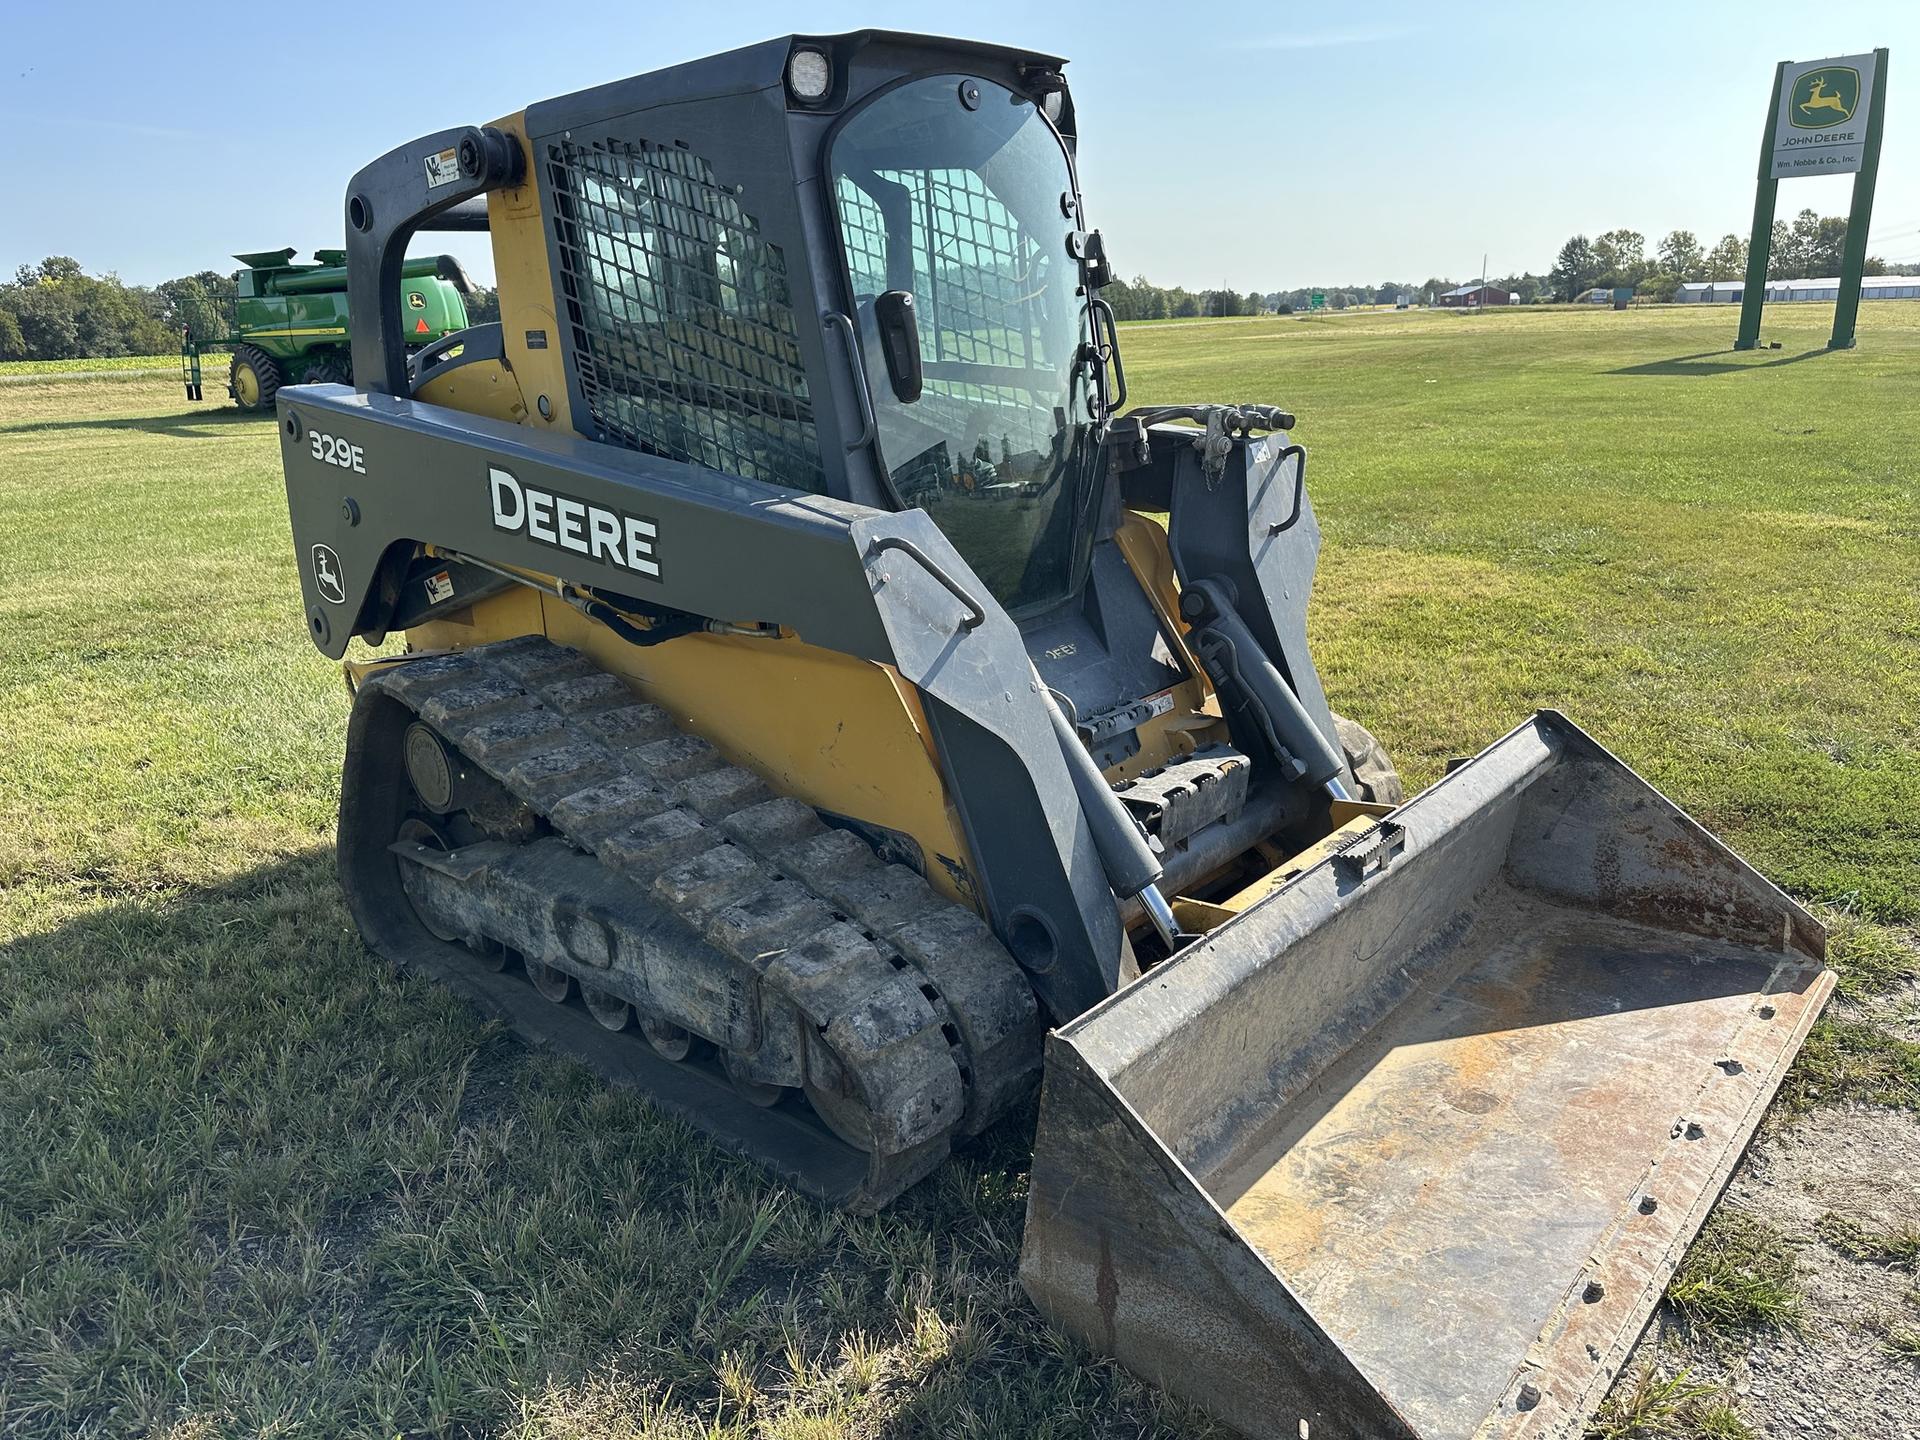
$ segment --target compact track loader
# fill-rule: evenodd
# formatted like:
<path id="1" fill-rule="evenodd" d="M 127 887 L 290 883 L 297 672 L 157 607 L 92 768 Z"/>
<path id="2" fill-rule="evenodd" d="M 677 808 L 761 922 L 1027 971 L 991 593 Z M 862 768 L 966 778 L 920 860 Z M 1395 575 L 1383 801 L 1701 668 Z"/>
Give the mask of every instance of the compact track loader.
<path id="1" fill-rule="evenodd" d="M 354 176 L 345 201 L 356 386 L 307 385 L 280 392 L 284 466 L 311 638 L 330 657 L 403 631 L 406 653 L 356 659 L 340 822 L 339 873 L 368 942 L 668 1108 L 827 1204 L 882 1207 L 1043 1083 L 1022 1276 L 1038 1307 L 1074 1335 L 1257 1436 L 1577 1435 L 1717 1193 L 1829 989 L 1820 926 L 1564 717 L 1543 711 L 1409 801 L 1373 737 L 1328 708 L 1303 625 L 1320 540 L 1291 416 L 1266 404 L 1129 409 L 1101 236 L 1087 225 L 1075 172 L 1075 113 L 1058 58 L 979 44 L 866 32 L 784 39 L 596 88 L 402 145 Z M 410 235 L 446 227 L 490 230 L 503 316 L 409 355 L 399 282 Z"/>

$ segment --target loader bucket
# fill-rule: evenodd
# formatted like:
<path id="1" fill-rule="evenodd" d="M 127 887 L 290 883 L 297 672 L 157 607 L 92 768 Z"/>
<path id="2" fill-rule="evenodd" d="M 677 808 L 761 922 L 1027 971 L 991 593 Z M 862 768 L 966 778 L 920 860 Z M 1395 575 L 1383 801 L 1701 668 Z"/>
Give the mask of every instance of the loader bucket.
<path id="1" fill-rule="evenodd" d="M 1579 1437 L 1724 1183 L 1832 986 L 1820 924 L 1568 720 L 1545 711 L 1392 813 L 1380 838 L 1322 862 L 1049 1037 L 1021 1278 L 1041 1311 L 1082 1341 L 1254 1437 Z"/>

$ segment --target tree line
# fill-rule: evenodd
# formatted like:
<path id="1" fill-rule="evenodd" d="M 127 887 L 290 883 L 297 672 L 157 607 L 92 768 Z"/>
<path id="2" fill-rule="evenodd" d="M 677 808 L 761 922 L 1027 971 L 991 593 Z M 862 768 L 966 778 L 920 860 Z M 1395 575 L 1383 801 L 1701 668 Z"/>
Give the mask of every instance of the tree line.
<path id="1" fill-rule="evenodd" d="M 55 256 L 18 269 L 12 282 L 0 283 L 0 360 L 101 358 L 175 353 L 184 329 L 203 340 L 225 337 L 234 328 L 235 276 L 206 270 L 147 286 L 128 286 L 114 274 L 88 275 L 72 257 Z M 1575 235 L 1562 246 L 1554 266 L 1544 275 L 1525 272 L 1487 279 L 1522 303 L 1569 302 L 1591 288 L 1629 286 L 1646 299 L 1670 301 L 1683 282 L 1741 280 L 1746 272 L 1748 242 L 1730 233 L 1709 248 L 1689 230 L 1673 230 L 1649 253 L 1642 233 L 1622 227 L 1595 236 Z M 1143 276 L 1112 283 L 1101 292 L 1121 321 L 1227 317 L 1306 310 L 1317 292 L 1330 310 L 1360 305 L 1428 304 L 1460 282 L 1436 274 L 1423 280 L 1304 287 L 1267 293 L 1157 286 Z M 1769 279 L 1806 278 L 1839 273 L 1848 220 L 1804 209 L 1793 221 L 1773 224 Z M 466 299 L 470 324 L 499 319 L 497 292 L 482 286 Z M 1920 273 L 1920 265 L 1892 265 L 1869 256 L 1865 274 Z"/>
<path id="2" fill-rule="evenodd" d="M 235 328 L 235 276 L 208 270 L 146 286 L 128 286 L 116 274 L 88 275 L 73 257 L 52 256 L 35 265 L 20 266 L 11 282 L 0 283 L 0 360 L 55 360 L 172 354 L 178 351 L 184 329 L 203 342 L 224 340 Z M 482 287 L 466 298 L 470 324 L 479 324 L 500 318 L 495 291 Z"/>
<path id="3" fill-rule="evenodd" d="M 1226 317 L 1261 313 L 1268 307 L 1266 297 L 1256 292 L 1241 293 L 1230 289 L 1190 291 L 1182 287 L 1156 287 L 1143 275 L 1128 281 L 1116 279 L 1101 290 L 1101 296 L 1113 307 L 1116 318 L 1122 320 L 1149 320 Z"/>
<path id="4" fill-rule="evenodd" d="M 1596 236 L 1576 235 L 1563 246 L 1554 266 L 1544 275 L 1528 271 L 1483 277 L 1489 285 L 1509 292 L 1518 304 L 1571 302 L 1591 288 L 1632 287 L 1642 298 L 1670 302 L 1683 282 L 1743 280 L 1748 258 L 1748 241 L 1730 233 L 1709 247 L 1689 230 L 1672 230 L 1649 255 L 1643 234 L 1622 227 Z M 1477 284 L 1482 277 L 1453 278 L 1435 275 L 1424 280 L 1314 286 L 1241 296 L 1229 289 L 1192 291 L 1154 285 L 1144 276 L 1111 284 L 1101 292 L 1124 321 L 1294 312 L 1308 309 L 1316 292 L 1328 310 L 1360 305 L 1427 304 L 1463 284 Z M 1839 274 L 1848 226 L 1846 216 L 1821 216 L 1806 208 L 1791 222 L 1774 222 L 1769 261 L 1769 279 L 1788 279 Z M 1889 265 L 1878 257 L 1867 257 L 1864 274 L 1920 273 L 1920 264 Z"/>
<path id="5" fill-rule="evenodd" d="M 1730 232 L 1708 249 L 1691 230 L 1672 230 L 1648 256 L 1644 235 L 1626 227 L 1595 236 L 1575 235 L 1564 244 L 1548 277 L 1553 298 L 1570 302 L 1591 288 L 1633 287 L 1637 295 L 1658 301 L 1670 301 L 1683 283 L 1740 281 L 1745 278 L 1750 242 Z M 1848 227 L 1846 216 L 1821 216 L 1808 207 L 1791 222 L 1776 220 L 1772 226 L 1767 278 L 1773 280 L 1834 276 L 1841 272 Z M 1868 275 L 1903 273 L 1918 267 L 1888 265 L 1881 258 L 1868 256 L 1862 270 Z"/>
<path id="6" fill-rule="evenodd" d="M 168 280 L 154 286 L 127 286 L 115 274 L 88 275 L 72 257 L 52 256 L 35 265 L 20 266 L 11 282 L 0 284 L 0 359 L 80 359 L 169 353 L 178 349 L 182 329 L 191 325 L 196 335 L 225 336 L 231 329 L 235 288 L 232 276 L 209 271 Z"/>

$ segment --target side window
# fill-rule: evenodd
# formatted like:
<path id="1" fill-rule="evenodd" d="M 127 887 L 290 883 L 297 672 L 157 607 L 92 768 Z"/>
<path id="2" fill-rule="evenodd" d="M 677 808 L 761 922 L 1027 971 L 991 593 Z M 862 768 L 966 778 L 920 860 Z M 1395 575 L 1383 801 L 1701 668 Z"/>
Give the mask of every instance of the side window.
<path id="1" fill-rule="evenodd" d="M 682 147 L 608 140 L 591 144 L 557 143 L 548 152 L 561 273 L 576 379 L 603 439 L 761 481 L 819 493 L 825 488 L 809 388 L 799 352 L 786 264 L 780 248 L 765 241 L 730 187 L 718 185 L 706 160 Z"/>
<path id="2" fill-rule="evenodd" d="M 916 295 L 923 361 L 1058 367 L 1066 358 L 1046 354 L 1050 308 L 1057 304 L 1053 254 L 1025 230 L 979 174 L 967 169 L 868 172 L 856 178 L 843 174 L 837 182 L 842 231 L 856 293 L 863 303 L 887 289 L 907 289 Z"/>
<path id="3" fill-rule="evenodd" d="M 880 91 L 847 117 L 828 145 L 834 204 L 873 409 L 879 454 L 901 503 L 926 510 L 990 592 L 1015 616 L 1057 603 L 1071 592 L 1091 547 L 1088 505 L 1102 468 L 1089 423 L 1091 370 L 1079 350 L 1089 323 L 1071 245 L 1073 174 L 1065 144 L 1030 98 L 978 77 L 934 74 Z M 904 399 L 889 367 L 879 297 L 896 290 L 913 298 L 888 325 L 912 323 L 920 354 L 921 387 Z"/>
<path id="4" fill-rule="evenodd" d="M 961 438 L 945 463 L 931 454 L 895 467 L 894 478 L 904 497 L 914 499 L 951 477 L 955 464 L 967 488 L 1015 454 L 1046 454 L 1055 444 L 1058 420 L 1050 407 L 1034 404 L 1036 394 L 1054 390 L 1072 357 L 1049 353 L 1062 333 L 1055 312 L 1063 279 L 1053 253 L 1028 234 L 979 173 L 969 169 L 874 170 L 837 178 L 840 221 L 855 295 L 865 321 L 876 296 L 889 289 L 906 289 L 914 295 L 924 378 L 921 400 L 912 408 L 914 422 Z"/>

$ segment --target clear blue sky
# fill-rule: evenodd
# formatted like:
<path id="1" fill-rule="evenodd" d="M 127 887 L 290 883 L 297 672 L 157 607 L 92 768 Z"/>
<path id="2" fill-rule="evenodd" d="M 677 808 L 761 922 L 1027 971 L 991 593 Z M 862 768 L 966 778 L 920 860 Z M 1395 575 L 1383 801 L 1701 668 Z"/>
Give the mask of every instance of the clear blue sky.
<path id="1" fill-rule="evenodd" d="M 1493 274 L 1548 267 L 1567 235 L 1629 225 L 1654 240 L 1677 226 L 1711 239 L 1747 228 L 1773 62 L 1890 46 L 1890 104 L 1873 239 L 1886 259 L 1920 259 L 1920 4 L 1375 5 L 1115 2 L 1096 7 L 996 0 L 929 8 L 887 4 L 553 0 L 540 5 L 359 3 L 185 11 L 149 0 L 59 4 L 13 0 L 0 49 L 0 97 L 9 197 L 0 210 L 0 275 L 54 252 L 141 283 L 230 264 L 232 251 L 339 244 L 344 182 L 361 163 L 419 133 L 507 114 L 533 101 L 777 34 L 880 26 L 957 33 L 1066 55 L 1081 122 L 1083 179 L 1091 213 L 1120 269 L 1166 283 L 1268 290 L 1298 285 L 1475 276 L 1484 250 Z M 1785 183 L 1780 209 L 1845 213 L 1846 180 Z M 415 246 L 447 247 L 491 279 L 483 237 L 428 237 Z M 335 50 L 274 30 L 274 16 L 315 16 L 311 31 Z"/>

